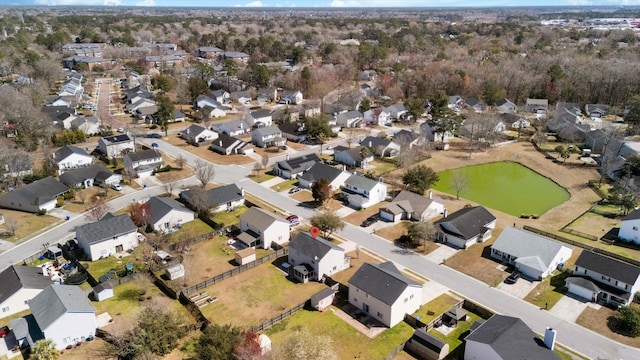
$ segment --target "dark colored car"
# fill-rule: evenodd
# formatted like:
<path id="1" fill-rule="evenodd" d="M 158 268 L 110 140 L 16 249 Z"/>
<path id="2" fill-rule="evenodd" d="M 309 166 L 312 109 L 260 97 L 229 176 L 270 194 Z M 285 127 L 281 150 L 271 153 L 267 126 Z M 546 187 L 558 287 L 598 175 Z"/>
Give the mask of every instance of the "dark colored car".
<path id="1" fill-rule="evenodd" d="M 155 133 L 150 133 L 152 134 L 147 134 L 147 138 L 151 138 L 160 139 L 162 138 L 161 134 Z"/>
<path id="2" fill-rule="evenodd" d="M 376 214 L 369 217 L 362 222 L 360 226 L 363 227 L 367 227 L 375 223 L 375 222 L 379 220 L 379 216 L 380 215 Z"/>
<path id="3" fill-rule="evenodd" d="M 520 278 L 520 274 L 518 272 L 514 271 L 505 279 L 505 283 L 509 284 L 513 284 Z"/>

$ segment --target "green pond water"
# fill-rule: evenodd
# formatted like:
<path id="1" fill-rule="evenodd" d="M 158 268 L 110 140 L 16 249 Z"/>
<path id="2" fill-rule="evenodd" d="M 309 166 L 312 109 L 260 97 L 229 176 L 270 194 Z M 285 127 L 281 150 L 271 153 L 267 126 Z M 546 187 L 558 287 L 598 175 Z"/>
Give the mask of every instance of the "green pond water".
<path id="1" fill-rule="evenodd" d="M 456 196 L 456 191 L 452 184 L 452 180 L 455 173 L 459 172 L 465 175 L 469 181 L 468 189 L 460 194 L 460 198 L 464 198 L 478 203 L 484 206 L 516 216 L 523 214 L 531 215 L 536 214 L 541 215 L 550 209 L 569 199 L 570 195 L 567 190 L 547 178 L 524 166 L 514 162 L 496 162 L 454 169 L 438 173 L 440 179 L 432 188 Z"/>

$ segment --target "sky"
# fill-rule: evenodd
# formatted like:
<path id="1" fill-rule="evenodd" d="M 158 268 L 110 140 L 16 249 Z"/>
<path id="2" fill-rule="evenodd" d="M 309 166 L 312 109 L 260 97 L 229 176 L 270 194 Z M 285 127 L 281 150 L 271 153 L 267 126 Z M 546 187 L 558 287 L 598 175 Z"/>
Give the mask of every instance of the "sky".
<path id="1" fill-rule="evenodd" d="M 181 7 L 185 6 L 202 7 L 391 7 L 477 7 L 500 6 L 605 6 L 640 5 L 640 0 L 0 0 L 0 5 L 47 5 L 51 6 L 62 5 L 119 6 L 164 6 Z"/>

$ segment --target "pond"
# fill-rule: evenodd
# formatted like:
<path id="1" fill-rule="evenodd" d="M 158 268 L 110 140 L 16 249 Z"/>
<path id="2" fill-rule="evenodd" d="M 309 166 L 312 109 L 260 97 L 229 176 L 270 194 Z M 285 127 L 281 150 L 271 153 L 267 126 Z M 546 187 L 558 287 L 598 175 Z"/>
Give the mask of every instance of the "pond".
<path id="1" fill-rule="evenodd" d="M 550 209 L 562 203 L 570 198 L 569 192 L 565 189 L 549 179 L 518 163 L 512 162 L 495 162 L 485 164 L 469 166 L 438 173 L 440 179 L 432 188 L 456 196 L 456 191 L 452 182 L 456 173 L 461 173 L 469 180 L 467 190 L 460 193 L 460 197 L 476 202 L 489 208 L 495 209 L 516 216 L 525 215 L 541 215 Z"/>

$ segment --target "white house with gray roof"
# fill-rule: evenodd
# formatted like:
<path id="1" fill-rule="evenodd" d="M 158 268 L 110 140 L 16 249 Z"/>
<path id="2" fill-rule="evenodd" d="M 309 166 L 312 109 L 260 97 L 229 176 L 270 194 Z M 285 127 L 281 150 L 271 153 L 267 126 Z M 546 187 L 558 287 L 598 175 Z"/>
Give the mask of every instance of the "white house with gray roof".
<path id="1" fill-rule="evenodd" d="M 332 191 L 338 190 L 352 174 L 347 172 L 320 162 L 314 164 L 300 176 L 298 178 L 298 186 L 302 188 L 311 188 L 316 181 L 320 179 L 326 179 Z"/>
<path id="2" fill-rule="evenodd" d="M 387 196 L 387 185 L 381 181 L 370 179 L 358 174 L 352 174 L 345 182 L 343 186 L 343 196 L 346 196 L 346 199 L 349 205 L 357 209 L 369 207 L 385 200 Z"/>
<path id="3" fill-rule="evenodd" d="M 138 245 L 138 237 L 137 228 L 130 218 L 128 214 L 116 215 L 109 213 L 99 221 L 82 225 L 76 228 L 76 237 L 79 247 L 83 249 L 88 258 L 93 261 L 121 252 L 135 249 Z"/>
<path id="4" fill-rule="evenodd" d="M 541 280 L 550 275 L 553 271 L 557 269 L 559 264 L 564 263 L 572 256 L 572 248 L 547 238 L 527 231 L 512 227 L 506 227 L 491 247 L 491 257 L 500 261 L 513 265 L 526 277 L 537 280 Z"/>
<path id="5" fill-rule="evenodd" d="M 0 318 L 4 318 L 28 309 L 28 302 L 48 286 L 52 284 L 50 277 L 44 273 L 42 267 L 12 265 L 0 273 L 0 303 Z"/>
<path id="6" fill-rule="evenodd" d="M 290 223 L 283 218 L 265 210 L 254 206 L 240 216 L 240 228 L 242 232 L 237 238 L 245 247 L 259 247 L 265 249 L 271 248 L 274 244 L 280 246 L 285 243 L 289 242 L 290 236 Z"/>
<path id="7" fill-rule="evenodd" d="M 55 162 L 58 168 L 58 174 L 62 173 L 66 170 L 91 165 L 93 162 L 93 157 L 84 150 L 74 146 L 66 145 L 61 148 L 52 154 L 53 161 Z"/>
<path id="8" fill-rule="evenodd" d="M 458 248 L 464 249 L 476 243 L 481 243 L 491 238 L 494 229 L 496 225 L 496 217 L 491 214 L 487 209 L 481 206 L 475 206 L 461 209 L 449 215 L 445 211 L 442 218 L 434 223 L 437 232 L 435 237 L 439 240 Z"/>
<path id="9" fill-rule="evenodd" d="M 153 171 L 163 166 L 164 163 L 161 155 L 159 151 L 155 149 L 149 149 L 126 154 L 123 160 L 125 168 L 132 170 L 139 177 L 144 177 L 152 175 Z"/>
<path id="10" fill-rule="evenodd" d="M 272 126 L 272 117 L 271 113 L 267 110 L 256 110 L 258 111 L 249 112 L 245 117 L 245 122 L 253 126 L 261 126 L 259 127 L 265 126 L 267 127 Z"/>
<path id="11" fill-rule="evenodd" d="M 287 159 L 282 161 L 277 162 L 274 167 L 274 172 L 278 175 L 286 179 L 291 179 L 296 178 L 308 170 L 314 165 L 323 161 L 315 152 L 310 154 L 304 155 Z"/>
<path id="12" fill-rule="evenodd" d="M 401 220 L 425 221 L 435 217 L 444 212 L 444 202 L 440 197 L 433 198 L 431 191 L 428 198 L 421 195 L 403 189 L 388 205 L 380 207 L 379 214 L 382 220 L 393 222 L 398 222 Z"/>
<path id="13" fill-rule="evenodd" d="M 286 139 L 282 135 L 282 131 L 276 126 L 268 126 L 254 129 L 251 133 L 252 143 L 257 146 L 262 148 L 270 146 L 281 146 L 286 143 Z"/>
<path id="14" fill-rule="evenodd" d="M 203 201 L 204 205 L 208 207 L 210 212 L 231 211 L 237 207 L 245 204 L 245 197 L 244 190 L 235 184 L 230 184 L 218 187 L 205 191 L 200 188 L 185 190 L 179 194 L 181 201 L 193 207 L 201 204 L 199 202 Z"/>
<path id="15" fill-rule="evenodd" d="M 98 144 L 98 150 L 109 158 L 116 157 L 122 157 L 123 153 L 134 150 L 134 142 L 132 138 L 127 134 L 119 134 L 117 135 L 109 136 L 99 139 Z"/>
<path id="16" fill-rule="evenodd" d="M 345 255 L 345 250 L 319 236 L 314 239 L 309 232 L 301 232 L 294 237 L 289 244 L 288 262 L 291 266 L 290 269 L 290 275 L 295 279 L 303 283 L 310 281 L 320 281 L 326 276 L 330 276 L 350 267 L 349 257 Z"/>
<path id="17" fill-rule="evenodd" d="M 345 128 L 349 128 L 360 127 L 364 119 L 362 113 L 357 110 L 349 111 L 335 115 L 335 123 L 339 126 Z"/>
<path id="18" fill-rule="evenodd" d="M 60 181 L 71 188 L 86 187 L 90 187 L 94 185 L 94 183 L 102 183 L 110 185 L 120 183 L 122 179 L 122 175 L 113 173 L 107 169 L 103 163 L 98 163 L 82 168 L 72 169 L 59 176 Z"/>
<path id="19" fill-rule="evenodd" d="M 172 231 L 176 228 L 180 228 L 184 224 L 194 220 L 195 216 L 193 211 L 185 207 L 175 200 L 169 197 L 151 197 L 147 202 L 150 213 L 148 224 L 152 227 L 154 231 L 158 231 L 167 233 Z"/>
<path id="20" fill-rule="evenodd" d="M 54 178 L 52 177 L 47 177 L 24 186 L 15 190 L 7 192 L 0 196 L 0 207 L 15 210 L 36 213 L 42 209 L 48 211 L 54 209 L 56 205 L 57 197 L 69 191 L 69 188 Z"/>
<path id="21" fill-rule="evenodd" d="M 182 138 L 191 144 L 196 145 L 203 143 L 209 143 L 214 140 L 218 138 L 218 133 L 195 124 L 193 124 L 183 131 L 181 135 Z"/>
<path id="22" fill-rule="evenodd" d="M 212 128 L 215 131 L 219 133 L 223 133 L 230 136 L 235 136 L 245 134 L 251 131 L 251 125 L 247 124 L 244 119 L 239 119 L 213 125 Z"/>
<path id="23" fill-rule="evenodd" d="M 31 310 L 31 315 L 11 321 L 11 326 L 19 344 L 31 346 L 40 339 L 48 339 L 52 341 L 57 349 L 61 350 L 84 341 L 89 337 L 94 337 L 98 327 L 95 314 L 96 310 L 91 304 L 83 290 L 79 286 L 67 285 L 50 285 L 28 303 Z"/>
<path id="24" fill-rule="evenodd" d="M 403 321 L 405 314 L 411 314 L 417 311 L 422 304 L 422 285 L 402 275 L 395 265 L 390 261 L 380 264 L 364 263 L 349 280 L 348 302 L 362 311 L 388 327 L 392 327 Z"/>

